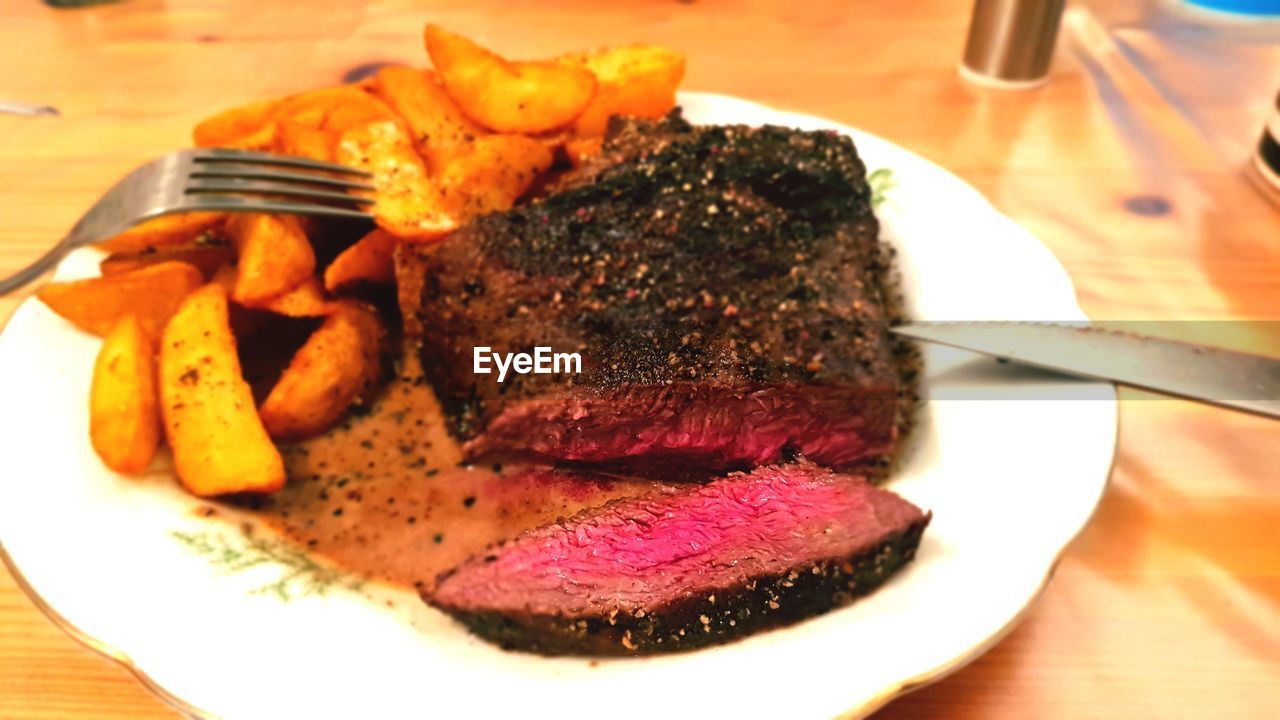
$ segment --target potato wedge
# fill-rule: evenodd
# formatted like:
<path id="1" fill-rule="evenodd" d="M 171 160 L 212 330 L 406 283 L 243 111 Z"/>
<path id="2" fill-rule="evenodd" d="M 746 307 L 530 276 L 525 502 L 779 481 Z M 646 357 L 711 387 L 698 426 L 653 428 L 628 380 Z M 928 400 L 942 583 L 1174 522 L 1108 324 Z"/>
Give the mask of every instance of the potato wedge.
<path id="1" fill-rule="evenodd" d="M 231 297 L 240 304 L 255 305 L 284 294 L 296 287 L 315 272 L 316 262 L 314 251 L 298 219 L 292 216 L 282 215 L 239 213 L 229 219 L 227 227 L 229 236 L 238 256 L 236 283 Z"/>
<path id="2" fill-rule="evenodd" d="M 575 168 L 581 167 L 592 157 L 599 153 L 603 143 L 601 137 L 584 137 L 582 138 L 574 138 L 566 141 L 563 146 L 566 153 Z"/>
<path id="3" fill-rule="evenodd" d="M 137 225 L 114 237 L 98 243 L 97 247 L 109 253 L 133 253 L 173 246 L 193 243 L 204 233 L 218 228 L 226 219 L 226 214 L 210 212 L 194 212 L 165 215 Z"/>
<path id="4" fill-rule="evenodd" d="M 144 252 L 112 255 L 102 260 L 99 265 L 102 276 L 116 275 L 165 262 L 181 262 L 197 267 L 207 278 L 211 278 L 220 266 L 235 262 L 235 252 L 229 245 L 217 244 L 196 244 Z"/>
<path id="5" fill-rule="evenodd" d="M 446 163 L 459 152 L 467 149 L 475 138 L 484 134 L 485 130 L 468 118 L 449 95 L 434 73 L 420 69 L 393 66 L 383 68 L 373 77 L 373 91 L 389 105 L 405 122 L 412 134 L 413 141 L 420 154 L 427 160 L 428 168 L 432 173 L 439 173 Z"/>
<path id="6" fill-rule="evenodd" d="M 236 282 L 237 272 L 236 268 L 234 264 L 226 264 L 217 269 L 211 279 L 211 282 L 220 285 L 228 296 L 230 298 L 234 290 Z"/>
<path id="7" fill-rule="evenodd" d="M 269 434 L 276 439 L 296 439 L 318 434 L 336 423 L 353 403 L 359 402 L 377 380 L 381 370 L 381 359 L 386 343 L 386 331 L 373 308 L 350 301 L 339 301 L 332 312 L 296 354 L 261 406 L 259 413 Z"/>
<path id="8" fill-rule="evenodd" d="M 561 56 L 557 61 L 570 66 L 584 68 L 592 72 L 600 83 L 614 85 L 627 84 L 649 76 L 659 80 L 662 86 L 675 90 L 685 74 L 686 61 L 683 55 L 676 50 L 663 46 L 636 44 L 606 48 L 580 53 L 572 53 Z"/>
<path id="9" fill-rule="evenodd" d="M 444 168 L 438 181 L 447 189 L 447 200 L 454 208 L 454 214 L 461 222 L 485 213 L 510 209 L 518 198 L 530 188 L 539 175 L 551 167 L 553 158 L 550 150 L 538 140 L 521 135 L 486 135 L 475 139 L 469 150 L 454 157 Z"/>
<path id="10" fill-rule="evenodd" d="M 303 120 L 336 136 L 346 131 L 370 123 L 394 118 L 394 113 L 382 100 L 359 86 L 353 85 L 343 85 L 302 92 L 288 97 L 281 101 L 275 112 L 276 119 L 290 119 Z"/>
<path id="11" fill-rule="evenodd" d="M 649 118 L 662 118 L 676 106 L 675 89 L 656 83 L 652 78 L 644 78 L 633 83 L 618 85 L 603 86 L 593 101 L 574 123 L 574 133 L 580 137 L 602 137 L 606 134 L 609 119 L 614 116 Z"/>
<path id="12" fill-rule="evenodd" d="M 365 89 L 354 86 L 344 86 L 345 91 L 340 102 L 326 116 L 323 128 L 333 134 L 336 139 L 346 132 L 372 123 L 398 119 L 396 115 L 389 105 L 379 97 Z"/>
<path id="13" fill-rule="evenodd" d="M 269 299 L 251 307 L 290 317 L 323 317 L 333 310 L 333 302 L 326 294 L 322 282 L 316 276 L 311 276 L 291 290 L 281 295 Z"/>
<path id="14" fill-rule="evenodd" d="M 146 332 L 136 316 L 126 314 L 107 335 L 98 353 L 93 372 L 90 400 L 90 438 L 95 451 L 106 466 L 114 471 L 125 474 L 138 474 L 148 467 L 158 447 L 160 435 L 160 421 L 156 384 L 156 369 L 154 336 Z"/>
<path id="15" fill-rule="evenodd" d="M 343 133 L 370 123 L 395 119 L 394 113 L 382 100 L 358 86 L 345 85 L 300 93 L 281 100 L 272 116 L 277 125 L 275 151 L 328 162 L 333 160 L 335 146 Z"/>
<path id="16" fill-rule="evenodd" d="M 394 282 L 394 251 L 400 239 L 380 228 L 374 230 L 340 253 L 326 269 L 324 273 L 324 286 L 330 293 L 336 293 L 362 282 L 381 284 L 389 284 Z"/>
<path id="17" fill-rule="evenodd" d="M 284 294 L 249 304 L 236 301 L 236 306 L 256 310 L 261 310 L 288 317 L 323 317 L 333 310 L 333 301 L 327 296 L 323 285 L 317 277 L 312 276 L 305 279 L 297 286 Z M 231 298 L 235 286 L 237 273 L 233 266 L 224 266 L 212 277 L 212 282 L 221 285 Z"/>
<path id="18" fill-rule="evenodd" d="M 228 303 L 225 291 L 218 284 L 209 284 L 190 294 L 165 327 L 161 340 L 158 382 L 165 435 L 172 450 L 177 476 L 191 493 L 204 497 L 235 493 L 272 493 L 282 488 L 285 480 L 283 461 L 258 416 L 249 385 L 242 377 L 235 339 L 228 324 Z"/>
<path id="19" fill-rule="evenodd" d="M 371 173 L 376 191 L 373 212 L 378 225 L 395 236 L 414 241 L 429 241 L 438 239 L 459 225 L 444 203 L 440 186 L 430 179 L 423 159 L 419 156 L 405 127 L 398 120 L 373 123 L 344 133 L 338 145 L 337 162 Z"/>
<path id="20" fill-rule="evenodd" d="M 104 336 L 126 315 L 136 315 L 144 330 L 153 335 L 157 334 L 185 297 L 204 284 L 204 276 L 198 268 L 182 262 L 164 262 L 115 275 L 47 285 L 37 292 L 37 297 L 55 312 L 87 332 Z"/>
<path id="21" fill-rule="evenodd" d="M 310 89 L 299 92 L 281 98 L 272 114 L 273 118 L 278 120 L 298 117 L 307 114 L 312 111 L 318 111 L 321 118 L 331 109 L 341 104 L 346 100 L 352 98 L 354 93 L 363 92 L 358 88 L 343 85 Z"/>
<path id="22" fill-rule="evenodd" d="M 559 60 L 563 65 L 590 70 L 599 82 L 597 91 L 588 106 L 574 122 L 575 134 L 584 137 L 599 137 L 605 134 L 609 118 L 614 115 L 653 118 L 663 117 L 675 107 L 676 91 L 685 73 L 685 57 L 674 50 L 659 46 L 633 45 L 563 56 Z"/>
<path id="23" fill-rule="evenodd" d="M 569 124 L 586 108 L 595 92 L 596 78 L 589 70 L 558 62 L 509 61 L 465 38 L 429 24 L 425 31 L 425 41 L 428 53 L 447 91 L 470 118 L 483 126 L 495 131 L 509 133 L 539 133 Z"/>
<path id="24" fill-rule="evenodd" d="M 196 147 L 225 147 L 255 150 L 270 150 L 275 140 L 275 124 L 273 116 L 280 101 L 273 99 L 232 108 L 213 115 L 197 124 L 192 135 Z"/>
<path id="25" fill-rule="evenodd" d="M 274 141 L 274 151 L 281 154 L 307 158 L 321 162 L 332 162 L 336 138 L 332 134 L 318 126 L 323 120 L 318 120 L 316 125 L 311 124 L 307 118 L 282 120 L 277 124 Z"/>
<path id="26" fill-rule="evenodd" d="M 229 321 L 233 336 L 239 339 L 248 339 L 252 341 L 254 337 L 270 321 L 270 314 L 265 311 L 247 307 L 238 303 L 231 303 L 229 310 Z M 218 270 L 210 282 L 221 286 L 229 299 L 234 288 L 236 273 L 235 267 L 228 265 Z"/>
<path id="27" fill-rule="evenodd" d="M 375 77 L 375 90 L 404 119 L 430 176 L 441 189 L 444 201 L 459 222 L 488 211 L 508 209 L 552 163 L 552 152 L 542 143 L 521 135 L 491 135 L 467 117 L 432 73 L 410 68 L 382 68 Z"/>

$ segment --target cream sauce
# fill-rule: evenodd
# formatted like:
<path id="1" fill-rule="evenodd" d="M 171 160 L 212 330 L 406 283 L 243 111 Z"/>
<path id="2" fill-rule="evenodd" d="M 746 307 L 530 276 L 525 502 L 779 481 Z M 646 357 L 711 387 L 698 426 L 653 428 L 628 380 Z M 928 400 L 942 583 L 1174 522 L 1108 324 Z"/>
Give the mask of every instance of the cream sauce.
<path id="1" fill-rule="evenodd" d="M 550 478 L 525 465 L 460 466 L 461 448 L 447 431 L 439 402 L 411 360 L 388 386 L 367 413 L 354 416 L 322 436 L 283 449 L 289 480 L 280 494 L 253 504 L 269 525 L 337 565 L 375 579 L 419 589 L 430 588 L 439 574 L 477 554 L 490 544 L 616 498 L 633 496 L 658 486 L 656 482 L 608 478 Z"/>

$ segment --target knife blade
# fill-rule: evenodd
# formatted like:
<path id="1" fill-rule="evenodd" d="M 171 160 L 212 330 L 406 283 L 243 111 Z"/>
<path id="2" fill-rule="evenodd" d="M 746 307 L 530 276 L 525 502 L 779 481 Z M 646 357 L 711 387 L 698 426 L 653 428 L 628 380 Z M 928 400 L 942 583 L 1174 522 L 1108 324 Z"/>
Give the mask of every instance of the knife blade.
<path id="1" fill-rule="evenodd" d="M 911 323 L 890 328 L 897 334 L 932 343 L 936 343 L 1075 376 L 1101 380 L 1280 420 L 1280 359 L 1083 325 L 1039 323 L 999 322 L 982 323 L 948 322 L 944 323 Z"/>
<path id="2" fill-rule="evenodd" d="M 12 114 L 30 116 L 56 116 L 60 114 L 57 109 L 51 106 L 40 106 L 10 101 L 0 100 L 0 113 Z"/>

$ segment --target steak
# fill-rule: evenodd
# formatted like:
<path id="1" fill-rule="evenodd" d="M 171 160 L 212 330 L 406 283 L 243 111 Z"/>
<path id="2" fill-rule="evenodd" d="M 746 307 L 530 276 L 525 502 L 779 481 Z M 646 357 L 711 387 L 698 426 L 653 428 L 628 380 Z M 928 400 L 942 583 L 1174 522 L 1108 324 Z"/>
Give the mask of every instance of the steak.
<path id="1" fill-rule="evenodd" d="M 548 654 L 635 655 L 698 648 L 801 620 L 845 604 L 877 587 L 913 558 L 930 516 L 907 501 L 860 478 L 837 474 L 810 464 L 788 464 L 735 474 L 701 485 L 687 484 L 583 511 L 571 519 L 531 530 L 446 573 L 424 600 L 454 616 L 477 635 L 506 647 Z"/>
<path id="2" fill-rule="evenodd" d="M 833 133 L 730 126 L 692 127 L 676 114 L 659 121 L 615 121 L 598 160 L 557 184 L 547 196 L 511 211 L 483 216 L 434 246 L 402 245 L 396 260 L 406 331 L 469 459 L 515 454 L 539 461 L 613 467 L 624 472 L 722 472 L 802 457 L 835 468 L 878 474 L 907 430 L 915 393 L 915 351 L 886 328 L 901 317 L 890 277 L 891 251 L 880 242 L 864 167 L 850 138 Z M 538 346 L 581 356 L 581 374 L 509 374 L 504 381 L 472 371 L 477 346 L 499 353 L 530 353 Z"/>

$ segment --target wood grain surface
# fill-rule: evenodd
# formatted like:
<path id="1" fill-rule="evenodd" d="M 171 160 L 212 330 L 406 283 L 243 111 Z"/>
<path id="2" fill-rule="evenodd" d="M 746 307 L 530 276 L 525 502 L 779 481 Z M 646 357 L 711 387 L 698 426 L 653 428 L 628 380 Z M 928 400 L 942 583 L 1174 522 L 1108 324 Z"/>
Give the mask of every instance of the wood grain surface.
<path id="1" fill-rule="evenodd" d="M 984 90 L 962 82 L 955 71 L 972 2 L 965 0 L 868 1 L 588 0 L 407 2 L 214 0 L 129 0 L 89 9 L 56 11 L 34 0 L 10 0 L 0 5 L 1 99 L 55 105 L 60 118 L 0 117 L 0 275 L 19 269 L 56 240 L 113 180 L 137 163 L 187 143 L 193 121 L 224 106 L 342 80 L 377 62 L 425 63 L 419 30 L 430 19 L 517 56 L 540 56 L 597 45 L 639 41 L 671 44 L 689 55 L 686 88 L 735 94 L 775 106 L 818 114 L 880 134 L 956 172 L 1042 239 L 1068 267 L 1087 311 L 1095 318 L 1123 320 L 1222 320 L 1280 317 L 1280 210 L 1250 186 L 1242 169 L 1276 89 L 1280 55 L 1262 31 L 1233 27 L 1250 38 L 1232 54 L 1180 67 L 1173 83 L 1158 68 L 1212 35 L 1146 32 L 1149 2 L 1075 3 L 1064 26 L 1051 82 L 1036 91 Z M 1280 483 L 1276 468 L 1280 423 L 1125 392 L 1118 455 L 1112 483 L 1092 524 L 1068 551 L 1044 597 L 1015 632 L 972 665 L 883 709 L 882 717 L 1272 717 L 1280 678 Z M 171 717 L 173 713 L 126 670 L 80 646 L 42 615 L 6 573 L 0 572 L 0 718 Z M 1169 333 L 1280 354 L 1280 337 L 1266 329 L 1207 322 L 1170 324 Z M 4 316 L 17 300 L 0 300 Z"/>

